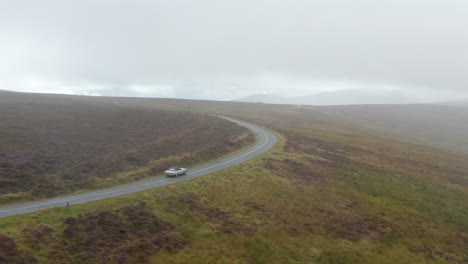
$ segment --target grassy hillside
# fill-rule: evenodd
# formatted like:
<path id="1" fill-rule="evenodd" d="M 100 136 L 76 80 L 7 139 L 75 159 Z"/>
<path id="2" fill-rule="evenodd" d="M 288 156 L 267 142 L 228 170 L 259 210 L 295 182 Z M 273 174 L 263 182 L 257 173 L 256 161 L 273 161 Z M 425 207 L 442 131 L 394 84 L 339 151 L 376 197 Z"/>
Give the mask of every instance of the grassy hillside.
<path id="1" fill-rule="evenodd" d="M 91 102 L 78 97 L 55 98 L 55 96 L 0 92 L 0 203 L 4 203 L 48 197 L 82 190 L 119 184 L 161 174 L 168 166 L 181 164 L 189 166 L 212 159 L 253 142 L 253 137 L 246 134 L 247 130 L 230 122 L 209 116 L 190 113 L 143 108 L 136 106 L 121 106 L 100 101 Z"/>
<path id="2" fill-rule="evenodd" d="M 340 106 L 320 108 L 327 113 L 337 114 L 355 121 L 370 131 L 370 133 L 377 134 L 392 138 L 443 149 L 449 151 L 468 154 L 468 115 L 468 108 L 464 108 L 447 105 L 422 104 L 418 105 L 381 105 L 351 106 Z"/>
<path id="3" fill-rule="evenodd" d="M 351 120 L 322 111 L 283 106 L 192 101 L 162 100 L 143 99 L 141 103 L 144 107 L 223 113 L 259 123 L 278 133 L 280 141 L 271 152 L 237 166 L 206 176 L 177 184 L 133 194 L 71 207 L 46 210 L 38 213 L 0 219 L 0 245 L 0 258 L 13 263 L 104 263 L 468 263 L 468 165 L 466 156 L 384 137 L 379 132 L 372 135 L 368 129 Z M 129 106 L 140 99 L 107 98 L 110 103 Z"/>
<path id="4" fill-rule="evenodd" d="M 214 113 L 232 115 L 257 122 L 269 121 L 273 123 L 280 123 L 292 126 L 313 126 L 313 129 L 319 129 L 348 132 L 392 139 L 441 149 L 445 151 L 468 154 L 468 123 L 468 109 L 452 105 L 423 104 L 401 105 L 360 105 L 338 106 L 313 106 L 277 105 L 250 103 L 205 101 L 201 100 L 158 99 L 144 98 L 109 98 L 98 98 L 117 105 L 133 106 L 137 105 L 149 108 L 167 109 L 179 111 Z M 98 99 L 91 97 L 83 97 L 87 100 L 93 101 Z"/>

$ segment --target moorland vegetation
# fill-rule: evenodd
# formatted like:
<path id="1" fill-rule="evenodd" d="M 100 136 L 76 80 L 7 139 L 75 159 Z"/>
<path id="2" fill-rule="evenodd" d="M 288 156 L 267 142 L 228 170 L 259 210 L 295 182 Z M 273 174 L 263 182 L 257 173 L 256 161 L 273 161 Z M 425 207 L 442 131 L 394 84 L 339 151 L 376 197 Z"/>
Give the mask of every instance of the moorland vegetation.
<path id="1" fill-rule="evenodd" d="M 456 151 L 450 152 L 429 146 L 419 145 L 410 142 L 412 130 L 398 140 L 396 133 L 389 137 L 379 130 L 372 130 L 372 120 L 361 121 L 325 110 L 292 106 L 153 99 L 105 98 L 107 103 L 130 106 L 137 103 L 146 107 L 175 111 L 190 111 L 228 115 L 256 123 L 276 132 L 280 141 L 270 152 L 241 164 L 206 176 L 172 185 L 123 196 L 70 207 L 45 210 L 37 213 L 0 219 L 1 243 L 8 244 L 9 248 L 0 247 L 0 259 L 15 261 L 19 259 L 40 263 L 120 263 L 393 263 L 466 263 L 468 243 L 468 169 L 467 156 Z M 104 99 L 86 98 L 91 101 Z"/>
<path id="2" fill-rule="evenodd" d="M 72 97 L 55 100 L 46 95 L 1 92 L 0 102 L 0 204 L 45 198 L 120 184 L 160 175 L 168 167 L 180 164 L 189 166 L 208 161 L 236 150 L 253 142 L 254 138 L 245 128 L 219 118 L 186 112 L 178 112 L 134 106 L 120 106 L 103 102 L 91 102 Z"/>

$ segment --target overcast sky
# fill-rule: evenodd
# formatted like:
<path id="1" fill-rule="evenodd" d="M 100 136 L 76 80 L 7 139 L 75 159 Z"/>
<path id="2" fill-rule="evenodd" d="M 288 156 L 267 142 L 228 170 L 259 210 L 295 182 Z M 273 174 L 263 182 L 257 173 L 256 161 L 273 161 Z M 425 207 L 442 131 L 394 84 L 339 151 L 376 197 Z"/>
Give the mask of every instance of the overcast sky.
<path id="1" fill-rule="evenodd" d="M 151 1 L 47 0 L 13 1 L 0 0 L 0 89 L 21 91 L 78 94 L 195 98 L 229 100 L 257 93 L 279 94 L 295 96 L 340 89 L 361 88 L 376 90 L 402 90 L 413 96 L 434 99 L 468 97 L 468 1 L 464 0 L 278 0 L 231 0 Z"/>

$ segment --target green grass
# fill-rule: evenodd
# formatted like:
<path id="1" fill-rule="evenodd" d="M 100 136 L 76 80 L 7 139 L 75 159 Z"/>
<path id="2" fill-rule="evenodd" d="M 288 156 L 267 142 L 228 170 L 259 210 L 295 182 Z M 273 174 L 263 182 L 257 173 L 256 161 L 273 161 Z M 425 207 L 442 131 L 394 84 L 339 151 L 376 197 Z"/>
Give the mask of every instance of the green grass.
<path id="1" fill-rule="evenodd" d="M 372 169 L 362 167 L 358 168 L 349 168 L 336 172 L 339 176 L 337 183 L 343 186 L 343 190 L 352 188 L 361 193 L 364 193 L 374 197 L 388 200 L 398 204 L 410 206 L 426 214 L 435 219 L 440 219 L 444 221 L 458 226 L 463 229 L 468 229 L 468 196 L 461 191 L 432 181 L 390 171 Z"/>

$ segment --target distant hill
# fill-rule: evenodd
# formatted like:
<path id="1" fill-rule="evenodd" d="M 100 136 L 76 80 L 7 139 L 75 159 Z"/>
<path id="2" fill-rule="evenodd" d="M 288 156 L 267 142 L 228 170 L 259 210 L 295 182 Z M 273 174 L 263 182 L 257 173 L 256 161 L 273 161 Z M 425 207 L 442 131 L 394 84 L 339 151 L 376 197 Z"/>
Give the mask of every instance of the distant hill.
<path id="1" fill-rule="evenodd" d="M 338 115 L 347 119 L 351 120 L 362 129 L 366 129 L 368 133 L 385 137 L 433 147 L 450 151 L 468 154 L 468 108 L 455 107 L 448 105 L 426 104 L 409 104 L 405 105 L 361 105 L 339 106 L 330 106 L 317 108 L 314 110 L 331 115 Z"/>
<path id="2" fill-rule="evenodd" d="M 280 96 L 264 94 L 254 94 L 249 96 L 235 100 L 233 101 L 240 102 L 260 103 L 279 104 L 289 104 L 290 98 Z"/>
<path id="3" fill-rule="evenodd" d="M 468 98 L 464 98 L 466 99 L 455 100 L 447 101 L 439 103 L 438 104 L 453 106 L 466 107 L 468 107 Z"/>
<path id="4" fill-rule="evenodd" d="M 290 104 L 313 105 L 343 105 L 366 104 L 397 104 L 418 103 L 422 102 L 420 100 L 413 98 L 407 96 L 401 92 L 395 91 L 372 91 L 361 89 L 346 89 L 342 90 L 329 92 L 325 92 L 311 95 L 290 97 L 286 97 L 274 95 L 262 94 L 257 94 L 235 100 L 238 102 L 251 102 L 275 104 Z"/>

